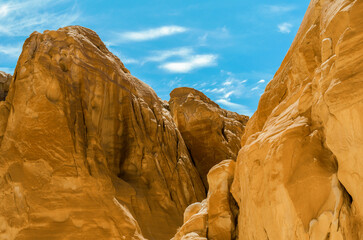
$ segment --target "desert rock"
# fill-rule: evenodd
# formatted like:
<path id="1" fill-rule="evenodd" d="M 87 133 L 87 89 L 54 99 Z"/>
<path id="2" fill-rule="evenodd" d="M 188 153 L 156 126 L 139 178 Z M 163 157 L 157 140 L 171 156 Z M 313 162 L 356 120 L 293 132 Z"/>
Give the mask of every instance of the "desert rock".
<path id="1" fill-rule="evenodd" d="M 236 239 L 236 234 L 235 229 L 238 210 L 235 202 L 230 192 L 230 188 L 233 180 L 235 168 L 235 162 L 232 160 L 223 160 L 209 171 L 208 176 L 209 189 L 207 198 L 201 202 L 196 203 L 189 205 L 184 214 L 184 223 L 178 231 L 173 240 L 182 240 L 186 239 L 197 240 L 201 239 L 220 240 Z"/>
<path id="2" fill-rule="evenodd" d="M 199 173 L 202 177 L 205 186 L 208 187 L 207 180 L 208 171 L 215 165 L 225 159 L 236 159 L 238 152 L 241 147 L 240 141 L 246 124 L 248 120 L 247 116 L 242 115 L 222 109 L 201 92 L 192 88 L 182 87 L 173 90 L 170 94 L 169 104 L 171 113 L 176 124 L 181 133 L 188 148 Z"/>
<path id="3" fill-rule="evenodd" d="M 243 146 L 238 156 L 235 177 L 232 187 L 233 194 L 239 205 L 238 230 L 240 239 L 268 239 L 272 240 L 295 239 L 363 239 L 363 163 L 361 159 L 363 155 L 363 20 L 363 1 L 334 1 L 312 0 L 295 39 L 281 66 L 261 97 L 257 111 L 248 122 L 242 141 Z"/>
<path id="4" fill-rule="evenodd" d="M 109 52 L 95 32 L 82 27 L 75 26 L 42 33 L 35 32 L 24 42 L 23 51 L 18 61 L 7 98 L 0 106 L 0 239 L 144 239 L 170 239 L 182 223 L 184 210 L 189 204 L 202 200 L 205 196 L 205 191 L 201 180 L 191 161 L 187 148 L 167 109 L 150 87 L 131 75 L 118 58 Z"/>
<path id="5" fill-rule="evenodd" d="M 12 77 L 11 75 L 4 72 L 0 71 L 0 101 L 4 101 L 6 97 L 9 90 L 10 82 Z"/>

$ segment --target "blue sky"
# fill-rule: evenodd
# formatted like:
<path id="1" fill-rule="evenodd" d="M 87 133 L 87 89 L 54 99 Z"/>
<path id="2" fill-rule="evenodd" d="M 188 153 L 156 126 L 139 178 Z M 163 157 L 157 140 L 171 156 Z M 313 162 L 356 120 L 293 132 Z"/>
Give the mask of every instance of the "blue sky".
<path id="1" fill-rule="evenodd" d="M 13 73 L 24 40 L 34 31 L 42 32 L 47 29 L 56 29 L 69 25 L 81 25 L 96 31 L 111 51 L 121 59 L 132 74 L 151 86 L 162 99 L 167 100 L 172 89 L 183 86 L 193 87 L 203 92 L 223 108 L 251 116 L 256 109 L 260 96 L 278 68 L 292 42 L 309 4 L 308 0 L 273 1 L 269 0 L 254 1 L 250 0 L 153 0 L 118 1 L 92 0 L 22 0 L 0 1 L 0 70 Z"/>

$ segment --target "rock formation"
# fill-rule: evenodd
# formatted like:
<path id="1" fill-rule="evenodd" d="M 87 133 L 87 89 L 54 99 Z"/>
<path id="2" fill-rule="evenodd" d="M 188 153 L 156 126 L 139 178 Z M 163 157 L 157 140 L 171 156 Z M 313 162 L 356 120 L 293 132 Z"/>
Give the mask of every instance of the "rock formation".
<path id="1" fill-rule="evenodd" d="M 222 109 L 201 92 L 191 88 L 183 87 L 172 90 L 170 94 L 169 104 L 171 113 L 176 124 L 191 154 L 192 158 L 199 173 L 203 180 L 205 186 L 208 187 L 207 178 L 208 171 L 215 165 L 225 159 L 231 159 L 235 160 L 241 147 L 241 137 L 244 131 L 244 129 L 249 117 Z"/>
<path id="2" fill-rule="evenodd" d="M 243 146 L 238 156 L 235 178 L 232 187 L 232 192 L 239 205 L 239 214 L 238 223 L 239 239 L 268 239 L 272 240 L 293 239 L 363 239 L 363 121 L 363 1 L 343 0 L 336 1 L 312 0 L 295 39 L 281 66 L 261 97 L 257 111 L 248 122 L 242 141 Z"/>
<path id="3" fill-rule="evenodd" d="M 0 101 L 4 101 L 6 97 L 9 90 L 10 82 L 12 77 L 11 75 L 4 72 L 0 71 Z"/>
<path id="4" fill-rule="evenodd" d="M 208 175 L 209 190 L 207 198 L 201 202 L 194 203 L 187 208 L 184 213 L 184 223 L 172 240 L 181 240 L 192 239 L 196 240 L 200 239 L 221 240 L 235 239 L 236 235 L 235 228 L 235 219 L 238 212 L 236 204 L 230 192 L 230 187 L 233 180 L 235 168 L 235 162 L 232 160 L 225 160 L 214 166 L 209 172 Z"/>
<path id="5" fill-rule="evenodd" d="M 97 35 L 89 29 L 75 26 L 33 34 L 26 40 L 14 74 L 6 100 L 0 102 L 0 240 L 48 239 L 170 239 L 174 234 L 174 240 L 231 239 L 249 240 L 256 239 L 283 240 L 354 240 L 363 239 L 363 75 L 363 0 L 312 0 L 296 37 L 281 66 L 261 97 L 257 111 L 243 128 L 248 118 L 221 109 L 203 94 L 191 88 L 181 88 L 173 90 L 169 103 L 161 101 L 150 87 L 133 77 L 118 58 L 108 51 Z M 202 178 L 208 180 L 209 190 L 206 200 Z M 222 159 L 235 158 L 240 145 L 239 140 L 242 134 L 240 150 L 236 162 Z"/>
<path id="6" fill-rule="evenodd" d="M 170 239 L 181 224 L 184 210 L 189 204 L 202 200 L 205 196 L 205 190 L 197 171 L 192 164 L 187 148 L 167 109 L 151 88 L 131 75 L 118 58 L 109 52 L 98 36 L 92 30 L 75 26 L 42 33 L 35 32 L 24 42 L 23 51 L 18 61 L 8 96 L 0 107 L 0 239 L 144 239 Z"/>

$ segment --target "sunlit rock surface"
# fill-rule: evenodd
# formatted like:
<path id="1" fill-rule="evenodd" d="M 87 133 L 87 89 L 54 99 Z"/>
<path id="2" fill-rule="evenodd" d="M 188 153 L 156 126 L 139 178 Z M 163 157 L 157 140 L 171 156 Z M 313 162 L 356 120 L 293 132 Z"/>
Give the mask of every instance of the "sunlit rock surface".
<path id="1" fill-rule="evenodd" d="M 183 87 L 174 89 L 170 94 L 169 104 L 171 113 L 176 124 L 181 133 L 188 148 L 199 173 L 202 177 L 205 186 L 208 187 L 207 178 L 208 171 L 215 165 L 226 159 L 231 159 L 235 160 L 241 147 L 240 140 L 246 124 L 248 120 L 247 116 L 242 115 L 222 109 L 201 92 L 192 88 Z"/>
<path id="2" fill-rule="evenodd" d="M 7 94 L 8 93 L 11 80 L 12 76 L 11 75 L 4 72 L 0 71 L 0 101 L 4 101 Z"/>
<path id="3" fill-rule="evenodd" d="M 14 75 L 6 101 L 0 103 L 0 239 L 143 239 L 142 235 L 149 239 L 170 239 L 182 223 L 184 210 L 189 204 L 205 199 L 205 190 L 197 171 L 192 164 L 187 148 L 168 111 L 151 88 L 131 75 L 119 59 L 109 52 L 98 36 L 92 30 L 75 26 L 52 31 L 46 31 L 42 34 L 35 32 L 25 41 Z"/>
<path id="4" fill-rule="evenodd" d="M 0 239 L 151 239 L 200 240 L 210 239 L 329 240 L 363 240 L 363 75 L 363 0 L 343 1 L 313 0 L 294 41 L 281 66 L 261 97 L 257 111 L 244 127 L 248 118 L 221 109 L 203 94 L 191 88 L 180 88 L 173 91 L 169 103 L 161 101 L 150 87 L 133 77 L 117 57 L 110 53 L 95 33 L 83 27 L 70 27 L 43 33 L 33 33 L 25 43 L 5 101 L 0 101 Z M 209 188 L 207 199 L 201 177 Z M 241 145 L 236 161 L 224 159 L 235 157 Z"/>
<path id="5" fill-rule="evenodd" d="M 363 153 L 363 1 L 319 1 L 313 0 L 310 5 L 295 39 L 281 66 L 261 97 L 257 111 L 248 122 L 242 141 L 243 146 L 238 156 L 235 177 L 232 187 L 232 192 L 239 205 L 238 232 L 238 239 L 268 239 L 273 240 L 290 239 L 363 239 L 363 163 L 362 159 Z"/>
<path id="6" fill-rule="evenodd" d="M 235 225 L 236 227 L 236 219 L 238 211 L 236 204 L 230 192 L 230 188 L 233 180 L 235 168 L 235 162 L 232 160 L 223 160 L 209 171 L 208 176 L 209 189 L 207 198 L 201 202 L 194 203 L 187 208 L 184 213 L 184 223 L 178 231 L 173 240 L 184 240 L 188 239 L 195 240 L 203 239 L 218 240 L 227 240 L 236 238 Z"/>

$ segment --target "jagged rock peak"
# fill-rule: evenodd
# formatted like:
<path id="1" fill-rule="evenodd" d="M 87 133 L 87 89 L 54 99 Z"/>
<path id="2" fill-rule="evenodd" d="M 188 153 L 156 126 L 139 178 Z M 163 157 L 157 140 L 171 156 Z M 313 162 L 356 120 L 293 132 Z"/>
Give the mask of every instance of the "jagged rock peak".
<path id="1" fill-rule="evenodd" d="M 170 94 L 169 107 L 174 120 L 181 133 L 199 173 L 202 177 L 204 183 L 206 187 L 208 186 L 207 179 L 207 173 L 213 166 L 225 159 L 236 159 L 239 150 L 241 146 L 241 137 L 243 134 L 245 126 L 248 120 L 248 116 L 241 115 L 223 109 L 201 92 L 192 88 L 184 87 L 174 89 Z"/>

